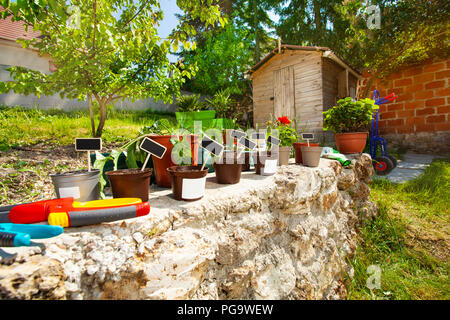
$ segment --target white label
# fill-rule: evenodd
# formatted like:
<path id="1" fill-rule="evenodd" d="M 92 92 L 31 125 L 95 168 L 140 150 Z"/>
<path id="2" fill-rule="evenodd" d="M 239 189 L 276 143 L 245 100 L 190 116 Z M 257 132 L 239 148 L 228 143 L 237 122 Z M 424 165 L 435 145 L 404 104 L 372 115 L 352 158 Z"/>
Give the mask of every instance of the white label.
<path id="1" fill-rule="evenodd" d="M 182 198 L 185 199 L 194 199 L 201 198 L 204 194 L 206 181 L 206 177 L 202 177 L 204 178 L 190 179 L 183 179 L 182 186 Z"/>
<path id="2" fill-rule="evenodd" d="M 74 199 L 78 199 L 82 196 L 80 196 L 80 191 L 79 187 L 67 187 L 65 188 L 59 188 L 59 196 L 60 198 L 73 197 Z"/>
<path id="3" fill-rule="evenodd" d="M 277 164 L 278 160 L 267 160 L 265 161 L 264 170 L 264 174 L 269 174 L 276 173 L 277 171 Z"/>

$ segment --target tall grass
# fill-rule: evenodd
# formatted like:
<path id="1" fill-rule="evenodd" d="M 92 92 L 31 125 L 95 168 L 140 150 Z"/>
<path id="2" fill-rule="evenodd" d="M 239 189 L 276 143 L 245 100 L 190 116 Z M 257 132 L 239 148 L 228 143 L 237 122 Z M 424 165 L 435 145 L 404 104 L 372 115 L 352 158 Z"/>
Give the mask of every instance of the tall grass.
<path id="1" fill-rule="evenodd" d="M 375 180 L 371 186 L 371 198 L 379 205 L 379 215 L 374 219 L 364 224 L 360 230 L 357 249 L 354 258 L 349 261 L 354 269 L 354 277 L 347 279 L 348 299 L 450 299 L 450 284 L 449 237 L 448 228 L 450 219 L 449 214 L 450 199 L 449 195 L 450 165 L 449 161 L 434 161 L 421 176 L 409 182 L 402 184 L 397 184 L 384 180 Z M 367 288 L 366 283 L 369 276 L 366 269 L 371 265 L 378 265 L 381 269 L 381 289 L 371 289 Z"/>
<path id="2" fill-rule="evenodd" d="M 63 145 L 72 144 L 76 137 L 89 137 L 91 134 L 91 122 L 87 111 L 65 111 L 56 109 L 42 110 L 34 108 L 30 109 L 19 107 L 0 107 L 0 150 L 6 150 L 14 146 L 20 146 L 33 145 L 39 143 L 46 143 L 56 145 Z M 139 128 L 151 124 L 158 119 L 163 118 L 167 118 L 174 122 L 175 120 L 173 113 L 155 111 L 150 109 L 143 111 L 134 111 L 116 110 L 112 109 L 107 111 L 107 119 L 103 133 L 102 138 L 104 142 L 123 142 L 136 136 Z"/>

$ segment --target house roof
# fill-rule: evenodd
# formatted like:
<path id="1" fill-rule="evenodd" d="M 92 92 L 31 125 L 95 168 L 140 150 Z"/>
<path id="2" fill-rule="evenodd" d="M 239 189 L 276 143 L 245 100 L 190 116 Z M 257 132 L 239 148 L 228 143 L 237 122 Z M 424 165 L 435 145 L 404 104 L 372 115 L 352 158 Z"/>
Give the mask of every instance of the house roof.
<path id="1" fill-rule="evenodd" d="M 247 73 L 251 74 L 261 67 L 273 57 L 278 54 L 280 49 L 283 51 L 287 49 L 290 50 L 316 51 L 321 51 L 325 54 L 323 56 L 332 60 L 339 64 L 343 67 L 349 70 L 352 74 L 358 78 L 362 76 L 360 72 L 352 67 L 341 58 L 335 54 L 331 49 L 327 47 L 311 46 L 301 46 L 295 45 L 281 44 L 281 46 L 276 48 L 272 50 L 256 64 L 252 67 L 251 67 Z"/>
<path id="2" fill-rule="evenodd" d="M 10 40 L 15 42 L 17 39 L 21 38 L 26 40 L 30 40 L 37 37 L 41 34 L 37 31 L 33 31 L 33 27 L 29 26 L 27 32 L 25 29 L 25 23 L 22 21 L 12 21 L 12 17 L 10 16 L 5 19 L 0 19 L 0 39 Z M 0 11 L 4 11 L 4 8 L 0 6 Z"/>

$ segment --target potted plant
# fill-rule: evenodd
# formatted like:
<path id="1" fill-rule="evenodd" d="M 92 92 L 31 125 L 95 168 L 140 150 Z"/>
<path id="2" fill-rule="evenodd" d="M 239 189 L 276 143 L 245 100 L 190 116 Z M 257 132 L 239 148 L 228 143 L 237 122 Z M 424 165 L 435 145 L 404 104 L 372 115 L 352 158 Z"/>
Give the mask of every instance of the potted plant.
<path id="1" fill-rule="evenodd" d="M 161 187 L 170 188 L 171 186 L 171 179 L 167 168 L 181 164 L 198 165 L 198 158 L 199 140 L 198 136 L 190 134 L 187 130 L 173 127 L 166 119 L 160 119 L 151 125 L 141 129 L 141 134 L 146 135 L 153 140 L 167 148 L 167 151 L 162 159 L 152 158 L 155 175 L 156 184 Z M 177 157 L 182 158 L 179 163 L 175 163 L 173 157 Z M 173 152 L 175 146 L 175 152 Z"/>
<path id="2" fill-rule="evenodd" d="M 303 164 L 302 154 L 301 149 L 302 146 L 306 146 L 309 144 L 303 140 L 300 134 L 297 134 L 297 142 L 294 142 L 293 144 L 295 156 L 295 163 L 298 164 Z M 299 133 L 297 122 L 294 118 L 295 127 L 297 133 Z M 306 126 L 302 128 L 302 133 L 303 133 L 307 130 L 308 124 L 306 124 Z M 317 143 L 311 143 L 308 145 L 313 146 L 319 146 L 319 144 Z"/>
<path id="3" fill-rule="evenodd" d="M 230 97 L 231 95 L 228 89 L 223 90 L 218 90 L 214 95 L 212 99 L 206 99 L 206 100 L 215 112 L 216 119 L 213 119 L 212 126 L 218 129 L 233 129 L 235 126 L 235 119 L 231 119 L 226 117 L 227 113 L 231 106 L 234 102 Z"/>
<path id="4" fill-rule="evenodd" d="M 173 195 L 176 200 L 193 201 L 201 199 L 204 195 L 206 184 L 206 175 L 209 173 L 207 168 L 202 169 L 201 166 L 173 166 L 166 169 L 169 174 L 171 182 Z"/>
<path id="5" fill-rule="evenodd" d="M 128 142 L 121 147 L 112 151 L 107 155 L 96 152 L 95 161 L 93 167 L 101 173 L 100 178 L 100 193 L 103 199 L 105 196 L 103 190 L 107 182 L 104 176 L 109 180 L 114 198 L 139 198 L 144 202 L 148 201 L 148 196 L 150 189 L 150 178 L 152 174 L 152 169 L 147 167 L 143 170 L 138 166 L 138 162 L 143 162 L 141 155 L 133 150 L 138 142 L 146 136 L 142 135 Z M 122 169 L 118 169 L 118 164 L 119 160 L 122 155 L 126 155 L 126 160 L 127 168 Z M 113 170 L 107 171 L 107 164 L 112 161 L 113 163 Z"/>
<path id="6" fill-rule="evenodd" d="M 271 120 L 267 124 L 269 131 L 269 135 L 272 130 L 278 130 L 278 138 L 280 142 L 278 150 L 278 165 L 288 165 L 291 152 L 293 144 L 297 140 L 298 136 L 297 132 L 295 128 L 291 127 L 291 121 L 287 116 L 278 117 L 275 123 Z M 267 146 L 270 146 L 269 142 Z"/>
<path id="7" fill-rule="evenodd" d="M 317 145 L 313 145 L 307 142 L 305 146 L 301 146 L 302 159 L 303 165 L 311 167 L 317 167 L 319 164 L 322 151 L 323 148 Z"/>
<path id="8" fill-rule="evenodd" d="M 372 119 L 373 112 L 379 108 L 375 103 L 375 101 L 370 99 L 364 99 L 357 101 L 353 101 L 351 97 L 348 97 L 337 101 L 337 105 L 322 114 L 325 115 L 323 123 L 323 130 L 332 130 L 335 134 L 335 140 L 338 151 L 343 154 L 362 153 L 365 147 L 368 135 L 368 127 Z"/>
<path id="9" fill-rule="evenodd" d="M 194 125 L 194 121 L 201 121 L 203 127 L 210 127 L 215 116 L 216 112 L 215 110 L 207 110 L 208 106 L 204 102 L 200 100 L 200 94 L 193 94 L 191 95 L 184 95 L 179 98 L 176 104 L 177 108 L 175 114 L 178 122 L 182 128 L 191 129 Z"/>
<path id="10" fill-rule="evenodd" d="M 240 180 L 245 157 L 244 151 L 240 151 L 235 147 L 233 147 L 233 150 L 227 150 L 223 152 L 221 157 L 217 159 L 214 163 L 214 167 L 215 171 L 216 179 L 219 184 L 237 184 Z"/>

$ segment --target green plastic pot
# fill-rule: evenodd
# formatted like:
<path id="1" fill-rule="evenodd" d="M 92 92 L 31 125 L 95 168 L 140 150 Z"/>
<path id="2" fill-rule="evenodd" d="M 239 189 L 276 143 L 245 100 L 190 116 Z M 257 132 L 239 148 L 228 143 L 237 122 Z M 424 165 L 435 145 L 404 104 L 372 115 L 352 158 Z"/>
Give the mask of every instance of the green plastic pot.
<path id="1" fill-rule="evenodd" d="M 212 121 L 214 120 L 215 116 L 215 110 L 203 110 L 205 111 L 189 112 L 175 112 L 175 115 L 178 122 L 183 128 L 190 128 L 194 126 L 194 121 L 201 121 L 202 123 L 202 127 L 204 128 L 208 128 L 212 126 Z"/>

